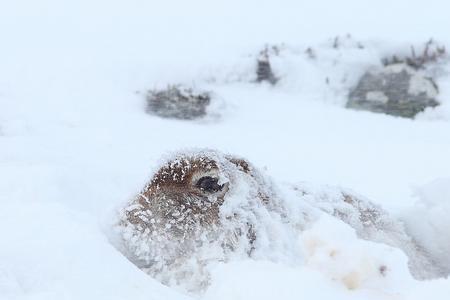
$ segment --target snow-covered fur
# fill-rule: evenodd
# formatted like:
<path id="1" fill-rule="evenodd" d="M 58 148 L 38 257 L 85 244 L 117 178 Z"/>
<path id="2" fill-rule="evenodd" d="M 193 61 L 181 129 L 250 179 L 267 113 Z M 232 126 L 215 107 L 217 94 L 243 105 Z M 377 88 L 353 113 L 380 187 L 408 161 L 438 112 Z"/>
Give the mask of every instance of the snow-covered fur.
<path id="1" fill-rule="evenodd" d="M 124 252 L 135 264 L 155 278 L 171 286 L 178 286 L 187 291 L 201 291 L 208 285 L 210 269 L 217 263 L 246 257 L 269 259 L 294 264 L 302 262 L 302 251 L 298 245 L 299 234 L 310 226 L 324 213 L 334 216 L 352 227 L 360 238 L 389 245 L 403 250 L 410 260 L 409 267 L 413 276 L 419 279 L 435 277 L 441 274 L 428 257 L 405 232 L 402 224 L 389 216 L 383 209 L 352 193 L 338 188 L 326 187 L 315 189 L 305 183 L 291 186 L 283 193 L 263 174 L 244 159 L 209 150 L 177 153 L 166 160 L 139 194 L 127 204 L 121 212 L 118 226 L 125 248 Z"/>
<path id="2" fill-rule="evenodd" d="M 273 240 L 276 236 L 270 236 L 271 224 L 275 220 L 281 221 L 282 205 L 278 202 L 271 183 L 247 162 L 242 159 L 207 150 L 181 153 L 175 155 L 161 166 L 152 179 L 135 198 L 126 207 L 121 214 L 120 228 L 127 247 L 127 255 L 140 267 L 159 280 L 170 285 L 181 285 L 189 290 L 201 289 L 209 280 L 204 268 L 209 262 L 226 261 L 232 256 L 248 256 L 257 246 L 260 240 Z"/>

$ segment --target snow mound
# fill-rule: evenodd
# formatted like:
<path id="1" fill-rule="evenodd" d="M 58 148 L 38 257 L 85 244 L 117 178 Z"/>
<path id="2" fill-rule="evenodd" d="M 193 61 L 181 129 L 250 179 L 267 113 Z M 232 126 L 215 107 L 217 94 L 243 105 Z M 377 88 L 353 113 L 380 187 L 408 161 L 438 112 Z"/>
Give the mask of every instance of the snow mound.
<path id="1" fill-rule="evenodd" d="M 409 265 L 412 275 L 417 279 L 427 279 L 445 276 L 445 272 L 420 243 L 407 234 L 403 223 L 393 217 L 384 209 L 352 191 L 338 188 L 325 186 L 319 187 L 304 183 L 294 185 L 294 189 L 302 200 L 328 214 L 336 217 L 343 221 L 355 229 L 359 238 L 385 244 L 400 249 L 406 254 L 409 259 Z"/>
<path id="2" fill-rule="evenodd" d="M 445 115 L 450 105 L 447 99 L 448 89 L 447 84 L 449 69 L 449 57 L 445 52 L 445 48 L 438 43 L 429 44 L 415 43 L 411 44 L 397 43 L 389 44 L 365 40 L 359 40 L 349 35 L 333 37 L 318 44 L 284 43 L 264 46 L 262 51 L 254 50 L 254 53 L 237 58 L 228 64 L 209 68 L 207 72 L 200 75 L 204 80 L 218 84 L 241 82 L 241 83 L 266 82 L 271 88 L 284 92 L 291 92 L 302 95 L 304 100 L 324 102 L 345 108 L 347 103 L 353 97 L 349 94 L 358 87 L 358 83 L 366 80 L 373 70 L 381 70 L 387 73 L 394 69 L 387 65 L 404 62 L 407 68 L 411 68 L 410 64 L 418 64 L 420 60 L 425 60 L 420 65 L 420 70 L 415 70 L 420 76 L 405 76 L 407 80 L 411 77 L 410 92 L 407 84 L 405 93 L 409 93 L 417 98 L 419 92 L 431 99 L 428 104 L 418 110 L 420 112 L 430 105 L 425 111 L 426 118 L 437 118 Z M 410 49 L 417 49 L 420 53 L 424 47 L 430 47 L 422 54 L 411 57 Z M 405 84 L 396 79 L 390 84 L 402 89 Z M 374 94 L 368 96 L 380 99 L 386 98 Z M 386 83 L 375 83 L 380 86 Z M 387 89 L 385 86 L 377 89 Z"/>
<path id="3" fill-rule="evenodd" d="M 418 199 L 414 207 L 404 213 L 403 217 L 408 231 L 419 243 L 425 249 L 426 249 L 439 264 L 447 277 L 450 273 L 450 256 L 449 258 L 450 249 L 450 178 L 442 178 L 434 181 L 422 187 L 416 189 L 415 195 Z"/>
<path id="4" fill-rule="evenodd" d="M 407 266 L 407 259 L 400 250 L 380 244 L 358 240 L 355 231 L 344 223 L 328 216 L 324 216 L 314 223 L 312 227 L 301 234 L 300 243 L 305 255 L 305 262 L 307 266 L 319 271 L 324 274 L 329 278 L 338 282 L 350 290 L 365 289 L 374 289 L 383 290 L 396 285 L 402 280 L 406 278 L 411 279 Z"/>
<path id="5" fill-rule="evenodd" d="M 123 299 L 183 299 L 183 296 L 178 294 L 142 273 L 132 265 L 114 249 L 99 229 L 98 225 L 92 217 L 69 209 L 58 203 L 25 203 L 17 200 L 17 203 L 2 203 L 0 234 L 1 238 L 0 257 L 5 258 L 0 260 L 0 299 L 10 300 L 19 299 Z"/>
<path id="6" fill-rule="evenodd" d="M 211 269 L 212 279 L 212 284 L 201 298 L 206 300 L 237 299 L 257 299 L 261 300 L 306 298 L 313 299 L 371 299 L 375 300 L 386 299 L 402 299 L 406 300 L 423 299 L 432 295 L 434 299 L 446 299 L 450 287 L 447 281 L 441 280 L 418 282 L 414 280 L 409 273 L 407 266 L 407 258 L 400 250 L 384 245 L 358 239 L 353 229 L 342 222 L 324 214 L 310 228 L 299 234 L 296 240 L 299 248 L 303 251 L 304 263 L 300 266 L 265 260 L 242 260 L 217 265 Z"/>

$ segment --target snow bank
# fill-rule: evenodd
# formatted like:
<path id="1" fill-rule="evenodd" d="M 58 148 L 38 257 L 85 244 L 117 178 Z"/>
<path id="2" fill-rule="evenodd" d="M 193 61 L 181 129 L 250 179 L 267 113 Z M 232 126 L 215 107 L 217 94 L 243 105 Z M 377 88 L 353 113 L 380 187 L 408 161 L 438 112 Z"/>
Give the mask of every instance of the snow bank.
<path id="1" fill-rule="evenodd" d="M 422 247 L 428 251 L 442 268 L 446 275 L 450 275 L 450 256 L 449 258 L 450 249 L 450 178 L 441 178 L 433 181 L 424 186 L 416 189 L 415 194 L 417 201 L 413 207 L 404 213 L 403 217 L 408 230 L 413 237 L 417 240 Z"/>
<path id="2" fill-rule="evenodd" d="M 406 258 L 399 250 L 382 245 L 357 239 L 353 230 L 339 221 L 330 217 L 323 216 L 312 227 L 301 234 L 298 240 L 299 247 L 303 250 L 305 263 L 302 267 L 258 260 L 233 262 L 216 266 L 212 271 L 212 285 L 201 299 L 252 299 L 267 300 L 276 298 L 291 299 L 305 298 L 316 299 L 401 299 L 407 300 L 432 298 L 446 300 L 450 289 L 449 280 L 439 280 L 428 282 L 416 282 L 410 277 L 406 264 Z"/>
<path id="3" fill-rule="evenodd" d="M 206 81 L 218 84 L 238 82 L 245 83 L 258 83 L 257 72 L 257 62 L 260 58 L 261 48 L 269 62 L 277 82 L 272 89 L 290 93 L 302 94 L 302 101 L 324 102 L 345 108 L 350 93 L 357 85 L 362 76 L 369 71 L 380 70 L 385 60 L 393 56 L 404 60 L 411 55 L 411 49 L 414 48 L 418 55 L 423 52 L 425 41 L 421 43 L 416 42 L 409 45 L 402 43 L 392 43 L 388 44 L 369 40 L 358 40 L 349 35 L 332 37 L 323 42 L 312 44 L 296 43 L 267 45 L 254 49 L 252 53 L 235 59 L 233 63 L 213 67 L 204 74 L 199 75 Z M 413 77 L 414 81 L 411 86 L 417 90 L 409 91 L 413 94 L 424 89 L 427 95 L 432 98 L 437 97 L 441 106 L 435 109 L 428 109 L 420 115 L 420 119 L 436 119 L 440 116 L 445 119 L 446 112 L 449 108 L 447 80 L 449 73 L 448 55 L 442 55 L 442 57 L 424 64 L 419 71 L 414 71 L 421 75 Z M 441 94 L 436 95 L 437 91 L 428 79 L 420 81 L 416 78 L 422 76 L 433 79 L 439 87 Z M 431 47 L 438 47 L 440 43 L 433 43 Z"/>
<path id="4" fill-rule="evenodd" d="M 388 245 L 401 250 L 407 255 L 410 271 L 414 278 L 421 280 L 443 277 L 448 274 L 441 268 L 439 264 L 432 259 L 431 255 L 409 236 L 402 222 L 396 219 L 381 207 L 375 204 L 364 197 L 349 190 L 327 186 L 316 186 L 304 183 L 294 185 L 294 190 L 301 201 L 305 202 L 314 207 L 345 222 L 355 230 L 359 238 Z"/>
<path id="5" fill-rule="evenodd" d="M 158 283 L 133 266 L 118 252 L 111 245 L 107 240 L 92 217 L 69 210 L 57 203 L 40 204 L 32 203 L 2 203 L 0 233 L 1 239 L 0 258 L 0 299 L 125 299 L 129 297 L 136 299 L 182 299 L 183 297 Z"/>

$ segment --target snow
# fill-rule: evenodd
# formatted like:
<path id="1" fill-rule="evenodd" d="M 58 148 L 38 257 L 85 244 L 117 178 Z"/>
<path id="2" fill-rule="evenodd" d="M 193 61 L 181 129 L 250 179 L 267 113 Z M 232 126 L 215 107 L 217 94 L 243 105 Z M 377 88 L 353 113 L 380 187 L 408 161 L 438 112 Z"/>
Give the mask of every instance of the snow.
<path id="1" fill-rule="evenodd" d="M 306 264 L 302 268 L 265 261 L 245 261 L 226 264 L 219 266 L 214 270 L 213 283 L 204 296 L 203 299 L 272 299 L 276 298 L 291 299 L 307 296 L 313 299 L 424 299 L 430 295 L 439 299 L 446 299 L 450 290 L 447 280 L 438 280 L 427 282 L 416 282 L 412 280 L 407 271 L 405 258 L 398 250 L 381 245 L 354 239 L 354 235 L 349 228 L 331 219 L 320 219 L 314 227 L 302 233 L 302 239 L 310 249 L 305 249 L 306 255 Z M 379 271 L 384 264 L 395 267 L 387 267 L 387 275 L 382 275 Z M 330 232 L 330 225 L 334 230 Z"/>
<path id="2" fill-rule="evenodd" d="M 405 210 L 403 218 L 407 227 L 415 239 L 421 242 L 421 246 L 425 248 L 439 260 L 447 273 L 450 271 L 450 260 L 448 256 L 450 249 L 449 241 L 450 237 L 448 229 L 450 225 L 450 221 L 447 217 L 450 211 L 450 180 L 447 178 L 441 178 L 433 181 L 420 188 L 416 188 L 415 194 L 418 199 L 411 208 Z"/>
<path id="3" fill-rule="evenodd" d="M 442 0 L 418 1 L 379 1 L 370 4 L 355 0 L 331 1 L 236 1 L 89 1 L 63 2 L 52 0 L 35 1 L 17 0 L 0 4 L 0 191 L 0 299 L 271 299 L 275 298 L 346 299 L 447 299 L 450 292 L 450 280 L 444 278 L 427 281 L 414 280 L 407 269 L 406 255 L 396 248 L 359 239 L 352 228 L 333 218 L 323 215 L 296 237 L 297 261 L 277 250 L 257 259 L 242 258 L 211 266 L 211 284 L 203 294 L 191 294 L 163 285 L 140 270 L 116 248 L 112 231 L 117 211 L 146 184 L 164 154 L 170 151 L 194 147 L 211 148 L 245 157 L 280 185 L 302 181 L 351 188 L 403 220 L 409 233 L 448 268 L 449 235 L 450 121 L 450 98 L 449 64 L 425 70 L 438 79 L 440 107 L 423 112 L 414 120 L 344 109 L 346 92 L 367 68 L 380 65 L 381 59 L 394 53 L 409 53 L 410 45 L 420 46 L 431 37 L 448 46 L 448 3 Z M 179 83 L 213 91 L 219 100 L 213 109 L 220 117 L 190 122 L 160 119 L 145 113 L 145 94 L 147 90 Z M 254 84 L 255 59 L 264 45 L 283 45 L 280 56 L 271 57 L 274 73 L 281 78 L 276 86 Z M 341 36 L 341 46 L 336 50 L 332 46 L 336 36 Z M 311 59 L 305 51 L 310 47 L 317 58 Z M 379 272 L 381 264 L 387 266 L 386 277 Z"/>

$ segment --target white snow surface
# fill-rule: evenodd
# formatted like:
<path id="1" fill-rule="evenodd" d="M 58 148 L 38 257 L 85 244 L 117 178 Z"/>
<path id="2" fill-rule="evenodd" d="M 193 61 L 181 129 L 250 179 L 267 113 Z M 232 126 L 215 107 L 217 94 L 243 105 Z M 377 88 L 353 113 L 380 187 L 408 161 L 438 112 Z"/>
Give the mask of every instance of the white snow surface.
<path id="1" fill-rule="evenodd" d="M 0 300 L 45 299 L 299 299 L 449 299 L 450 279 L 415 281 L 408 270 L 406 255 L 397 248 L 356 238 L 355 230 L 336 219 L 324 214 L 295 237 L 280 235 L 280 242 L 287 241 L 300 252 L 294 260 L 275 248 L 270 257 L 243 258 L 213 265 L 210 286 L 202 294 L 194 294 L 162 284 L 142 271 L 122 255 L 111 240 L 114 217 L 118 210 L 145 185 L 163 155 L 170 151 L 194 147 L 211 148 L 245 157 L 283 187 L 285 183 L 305 182 L 351 188 L 404 221 L 408 232 L 448 268 L 450 193 L 450 67 L 446 62 L 420 71 L 434 76 L 439 87 L 439 107 L 425 111 L 413 120 L 344 109 L 346 94 L 367 68 L 380 66 L 382 58 L 396 53 L 409 54 L 411 44 L 418 48 L 431 37 L 448 47 L 449 3 L 443 0 L 378 1 L 370 3 L 354 0 L 330 1 L 257 0 L 129 1 L 33 1 L 17 0 L 0 3 L 0 291 Z M 220 117 L 191 122 L 162 119 L 145 114 L 145 92 L 149 89 L 178 83 L 213 91 L 221 104 L 213 108 Z M 281 54 L 271 57 L 272 68 L 280 80 L 275 86 L 255 83 L 255 58 L 266 45 L 279 45 Z M 336 36 L 340 36 L 340 48 L 332 48 Z M 386 276 L 379 272 L 379 265 L 387 266 Z M 312 59 L 305 51 L 310 47 L 316 55 Z"/>

